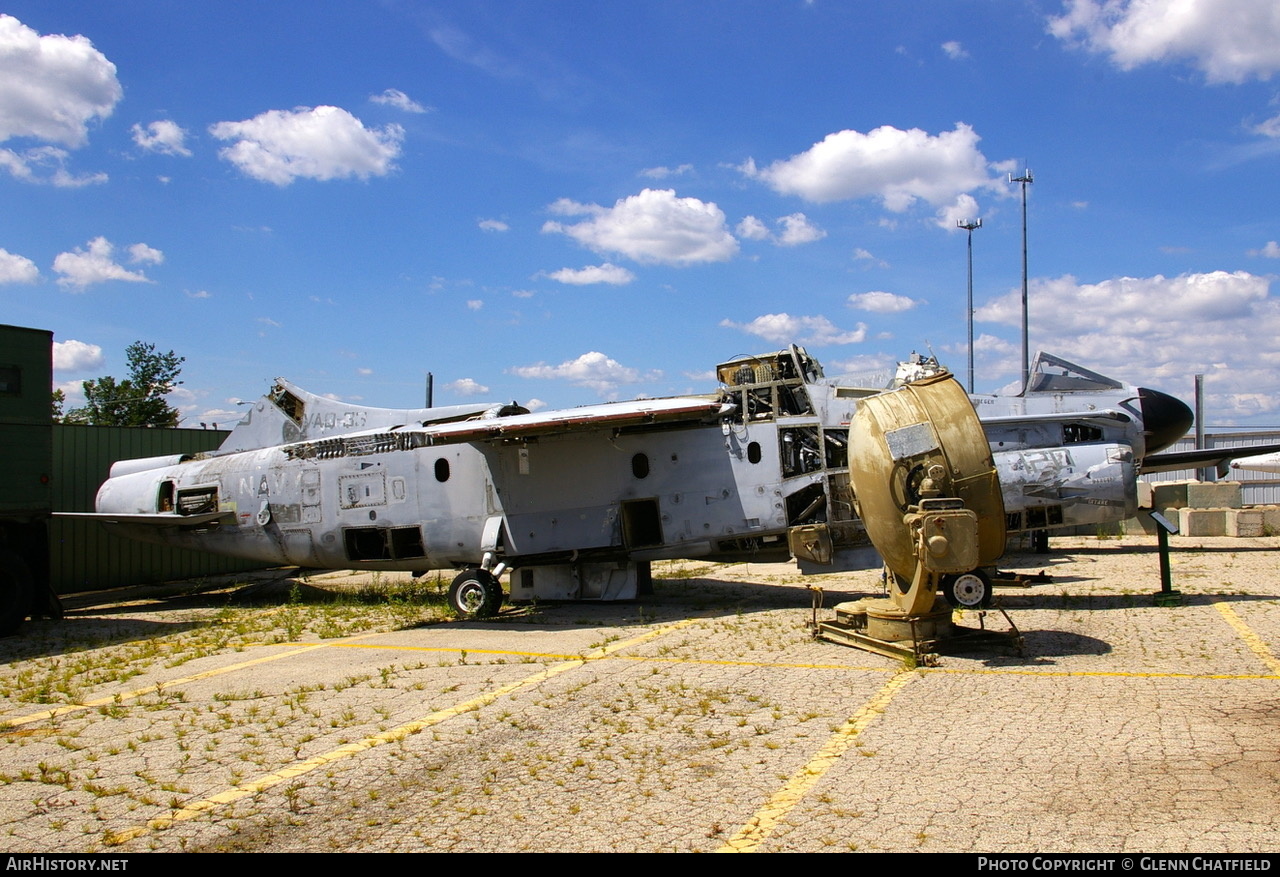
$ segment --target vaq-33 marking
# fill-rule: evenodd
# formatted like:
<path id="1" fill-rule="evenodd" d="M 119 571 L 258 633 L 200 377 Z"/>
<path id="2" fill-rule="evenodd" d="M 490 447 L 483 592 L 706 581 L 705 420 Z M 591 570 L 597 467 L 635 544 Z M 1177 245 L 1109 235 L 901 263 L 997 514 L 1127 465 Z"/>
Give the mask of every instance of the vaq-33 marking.
<path id="1" fill-rule="evenodd" d="M 721 389 L 713 394 L 620 402 L 538 413 L 513 405 L 392 410 L 356 407 L 314 395 L 280 379 L 214 453 L 120 461 L 98 493 L 95 516 L 124 535 L 275 564 L 377 570 L 460 569 L 449 592 L 452 606 L 463 617 L 493 614 L 505 599 L 499 577 L 509 571 L 511 599 L 630 599 L 646 587 L 650 560 L 687 558 L 721 561 L 782 561 L 795 556 L 805 572 L 825 572 L 881 565 L 856 514 L 849 474 L 849 422 L 859 399 L 941 370 L 935 360 L 913 356 L 895 378 L 875 381 L 825 377 L 819 363 L 798 346 L 727 362 L 716 367 Z M 1184 435 L 1192 420 L 1188 406 L 1165 394 L 1121 383 L 1049 355 L 1039 355 L 1027 390 L 1016 396 L 973 396 L 1000 478 L 1007 531 L 1019 532 L 1115 521 L 1135 514 L 1138 472 L 1170 467 L 1155 453 Z M 904 510 L 916 500 L 924 476 L 905 450 L 893 487 Z M 1180 454 L 1173 469 L 1195 465 Z"/>

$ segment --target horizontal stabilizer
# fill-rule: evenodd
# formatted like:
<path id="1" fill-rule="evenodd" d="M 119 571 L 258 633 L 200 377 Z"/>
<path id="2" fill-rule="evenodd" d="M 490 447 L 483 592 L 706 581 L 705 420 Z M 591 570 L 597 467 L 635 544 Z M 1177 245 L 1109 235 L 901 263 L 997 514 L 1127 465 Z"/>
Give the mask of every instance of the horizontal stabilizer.
<path id="1" fill-rule="evenodd" d="M 194 527 L 207 525 L 214 522 L 233 523 L 235 518 L 233 512 L 210 512 L 201 514 L 181 515 L 174 513 L 150 513 L 122 514 L 106 512 L 53 512 L 54 516 L 71 519 L 92 520 L 108 524 L 114 523 L 160 527 Z"/>

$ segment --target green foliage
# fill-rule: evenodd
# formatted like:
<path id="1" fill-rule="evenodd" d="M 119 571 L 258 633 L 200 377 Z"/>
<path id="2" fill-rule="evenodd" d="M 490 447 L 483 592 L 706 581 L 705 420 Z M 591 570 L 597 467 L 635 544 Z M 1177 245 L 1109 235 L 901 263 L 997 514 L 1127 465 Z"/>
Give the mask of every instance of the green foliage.
<path id="1" fill-rule="evenodd" d="M 164 397 L 182 382 L 177 379 L 185 358 L 178 356 L 172 351 L 157 354 L 155 345 L 137 341 L 125 348 L 129 376 L 119 382 L 111 375 L 83 382 L 86 405 L 68 412 L 64 422 L 104 426 L 176 427 L 180 412 L 170 405 Z"/>

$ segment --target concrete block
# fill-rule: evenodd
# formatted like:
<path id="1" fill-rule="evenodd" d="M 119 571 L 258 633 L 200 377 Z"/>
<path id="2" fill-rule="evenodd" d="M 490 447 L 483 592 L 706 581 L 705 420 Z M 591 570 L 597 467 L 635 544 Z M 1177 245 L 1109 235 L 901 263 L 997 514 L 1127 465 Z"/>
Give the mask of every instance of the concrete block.
<path id="1" fill-rule="evenodd" d="M 1137 483 L 1137 495 L 1139 508 L 1146 509 L 1156 508 L 1153 504 L 1154 494 L 1154 485 L 1149 482 L 1139 480 Z"/>
<path id="2" fill-rule="evenodd" d="M 1122 522 L 1122 530 L 1124 535 L 1156 535 L 1156 525 L 1147 514 L 1142 513 L 1132 518 L 1127 519 Z"/>
<path id="3" fill-rule="evenodd" d="M 1196 482 L 1187 484 L 1187 504 L 1189 508 L 1218 509 L 1239 509 L 1242 505 L 1242 484 L 1237 481 L 1221 481 L 1217 482 Z"/>
<path id="4" fill-rule="evenodd" d="M 1264 535 L 1280 535 L 1280 506 L 1260 506 L 1254 508 L 1262 512 Z"/>
<path id="5" fill-rule="evenodd" d="M 1227 535 L 1226 519 L 1228 509 L 1203 509 L 1181 508 L 1178 512 L 1179 534 L 1183 536 L 1222 536 Z"/>
<path id="6" fill-rule="evenodd" d="M 1152 508 L 1167 510 L 1174 510 L 1188 507 L 1187 496 L 1187 485 L 1194 482 L 1180 481 L 1174 482 L 1160 482 L 1152 485 Z"/>
<path id="7" fill-rule="evenodd" d="M 1233 509 L 1227 520 L 1227 535 L 1243 538 L 1256 538 L 1264 535 L 1263 513 L 1256 509 Z"/>
<path id="8" fill-rule="evenodd" d="M 1192 508 L 1207 509 L 1240 508 L 1242 504 L 1242 484 L 1236 481 L 1204 482 L 1188 481 L 1152 483 L 1151 507 L 1158 509 L 1171 509 Z"/>

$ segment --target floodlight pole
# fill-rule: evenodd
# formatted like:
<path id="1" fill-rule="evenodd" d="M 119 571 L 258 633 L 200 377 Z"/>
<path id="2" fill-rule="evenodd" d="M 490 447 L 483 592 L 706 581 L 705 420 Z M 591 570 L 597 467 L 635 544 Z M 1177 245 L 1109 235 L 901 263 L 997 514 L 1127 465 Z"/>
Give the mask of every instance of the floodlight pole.
<path id="1" fill-rule="evenodd" d="M 1022 385 L 1024 393 L 1029 387 L 1030 374 L 1029 345 L 1028 290 L 1027 206 L 1027 185 L 1034 182 L 1032 174 L 1028 168 L 1020 177 L 1009 176 L 1009 182 L 1021 184 L 1022 200 L 1022 291 L 1021 296 L 1022 318 Z"/>
<path id="2" fill-rule="evenodd" d="M 971 220 L 957 221 L 957 227 L 968 231 L 967 310 L 968 354 L 968 390 L 970 394 L 974 393 L 974 339 L 973 318 L 974 314 L 973 291 L 973 258 L 972 235 L 973 230 L 983 227 L 981 218 Z"/>

